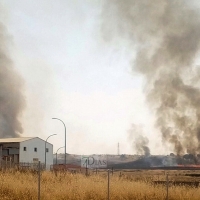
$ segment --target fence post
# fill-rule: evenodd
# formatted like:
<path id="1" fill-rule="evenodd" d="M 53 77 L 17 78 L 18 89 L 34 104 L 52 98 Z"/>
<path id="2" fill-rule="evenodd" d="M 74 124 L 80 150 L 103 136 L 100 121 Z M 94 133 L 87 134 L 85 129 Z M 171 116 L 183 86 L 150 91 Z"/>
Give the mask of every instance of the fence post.
<path id="1" fill-rule="evenodd" d="M 88 159 L 86 159 L 86 177 L 88 174 L 88 165 L 87 167 L 88 163 Z"/>
<path id="2" fill-rule="evenodd" d="M 112 168 L 112 177 L 113 175 L 114 172 L 113 167 Z"/>
<path id="3" fill-rule="evenodd" d="M 108 192 L 107 190 L 108 196 L 108 200 L 110 200 L 110 170 L 108 170 Z"/>
<path id="4" fill-rule="evenodd" d="M 168 189 L 169 183 L 168 174 L 167 172 L 166 179 L 166 200 L 168 200 L 168 191 L 169 187 Z"/>
<path id="5" fill-rule="evenodd" d="M 7 162 L 8 164 L 7 160 L 8 162 L 8 157 L 6 155 L 6 171 L 7 169 Z"/>
<path id="6" fill-rule="evenodd" d="M 41 180 L 40 174 L 40 169 L 41 171 L 40 167 L 40 163 L 41 164 L 39 160 L 38 165 L 38 200 L 40 200 L 40 178 Z"/>
<path id="7" fill-rule="evenodd" d="M 97 167 L 96 169 L 96 176 L 97 174 Z"/>
<path id="8" fill-rule="evenodd" d="M 10 156 L 10 168 L 11 170 L 11 165 L 12 159 Z"/>

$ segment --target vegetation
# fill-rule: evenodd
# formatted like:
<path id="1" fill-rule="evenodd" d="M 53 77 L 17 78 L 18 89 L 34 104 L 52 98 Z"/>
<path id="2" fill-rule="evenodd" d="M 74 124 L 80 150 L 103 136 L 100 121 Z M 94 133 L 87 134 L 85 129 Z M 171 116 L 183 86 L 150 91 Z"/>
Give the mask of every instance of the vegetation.
<path id="1" fill-rule="evenodd" d="M 72 200 L 103 200 L 107 199 L 107 173 L 101 173 L 88 176 L 81 174 L 62 173 L 42 172 L 41 179 L 41 200 L 63 200 L 67 199 Z M 152 183 L 153 179 L 164 179 L 165 175 L 160 172 L 159 175 L 152 174 L 152 176 L 149 176 L 143 172 L 136 172 L 134 173 L 125 175 L 117 173 L 110 177 L 110 200 L 146 200 L 144 199 L 153 200 L 162 200 L 166 199 L 166 185 L 156 185 Z M 0 200 L 36 200 L 38 192 L 38 178 L 37 173 L 31 172 L 5 171 L 0 173 Z M 200 188 L 197 188 L 189 186 L 171 186 L 169 189 L 169 200 L 180 200 L 184 199 L 191 200 L 200 200 Z"/>

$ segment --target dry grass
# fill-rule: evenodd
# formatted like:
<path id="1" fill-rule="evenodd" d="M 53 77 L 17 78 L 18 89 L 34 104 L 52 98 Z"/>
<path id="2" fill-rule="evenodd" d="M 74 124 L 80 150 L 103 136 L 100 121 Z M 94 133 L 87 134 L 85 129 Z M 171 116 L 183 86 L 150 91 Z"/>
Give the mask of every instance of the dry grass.
<path id="1" fill-rule="evenodd" d="M 103 200 L 107 199 L 107 179 L 106 174 L 92 175 L 88 177 L 81 174 L 59 173 L 58 172 L 57 177 L 54 173 L 48 172 L 43 172 L 41 178 L 41 200 L 63 200 L 67 199 L 72 200 Z M 120 177 L 117 173 L 110 177 L 110 200 L 115 200 L 164 200 L 166 196 L 166 190 L 165 186 L 160 185 L 155 187 L 151 182 L 150 177 L 146 180 L 147 174 L 141 175 L 144 173 L 135 173 L 137 174 L 132 173 L 127 176 L 125 175 Z M 37 174 L 32 173 L 28 172 L 25 173 L 13 171 L 8 172 L 0 172 L 0 200 L 37 200 L 37 195 L 38 183 Z M 180 200 L 184 199 L 191 200 L 200 200 L 200 188 L 187 187 L 183 186 L 182 187 L 178 186 L 179 187 L 169 187 L 169 200 Z M 151 178 L 156 178 L 157 175 L 153 174 Z M 162 176 L 162 173 L 159 175 Z M 138 176 L 140 176 L 140 180 Z"/>

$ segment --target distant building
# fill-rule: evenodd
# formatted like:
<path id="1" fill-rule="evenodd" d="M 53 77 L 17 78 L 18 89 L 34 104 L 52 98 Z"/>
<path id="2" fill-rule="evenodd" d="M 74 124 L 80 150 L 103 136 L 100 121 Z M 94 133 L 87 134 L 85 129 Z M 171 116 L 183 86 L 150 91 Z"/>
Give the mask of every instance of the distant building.
<path id="1" fill-rule="evenodd" d="M 20 138 L 6 138 L 0 139 L 0 147 L 1 165 L 6 163 L 9 162 L 13 164 L 32 163 L 38 163 L 39 160 L 43 165 L 45 162 L 45 141 L 37 137 L 22 137 Z M 50 167 L 53 163 L 53 145 L 47 142 L 46 145 L 46 168 L 50 170 Z"/>

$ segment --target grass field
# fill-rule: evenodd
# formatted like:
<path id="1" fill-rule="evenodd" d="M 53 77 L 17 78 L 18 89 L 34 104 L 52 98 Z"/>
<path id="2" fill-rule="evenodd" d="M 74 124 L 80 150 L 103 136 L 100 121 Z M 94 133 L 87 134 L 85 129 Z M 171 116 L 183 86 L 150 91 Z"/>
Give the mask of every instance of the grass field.
<path id="1" fill-rule="evenodd" d="M 57 173 L 57 175 L 51 172 L 42 172 L 41 179 L 41 200 L 63 200 L 67 199 L 72 200 L 107 200 L 107 174 L 102 172 L 98 174 L 91 175 L 87 177 L 82 174 Z M 151 182 L 154 180 L 165 180 L 165 172 L 159 171 L 154 172 L 144 171 L 136 171 L 134 172 L 124 172 L 123 174 L 119 172 L 114 172 L 114 176 L 110 175 L 110 200 L 164 200 L 166 197 L 166 185 L 155 185 Z M 38 182 L 37 173 L 13 171 L 8 171 L 4 172 L 0 172 L 0 200 L 37 200 Z M 200 200 L 200 188 L 188 186 L 171 186 L 169 189 L 169 200 Z M 190 172 L 170 172 L 169 178 L 174 180 L 179 179 L 189 181 L 195 181 L 199 178 L 191 177 L 185 177 L 184 174 Z"/>

